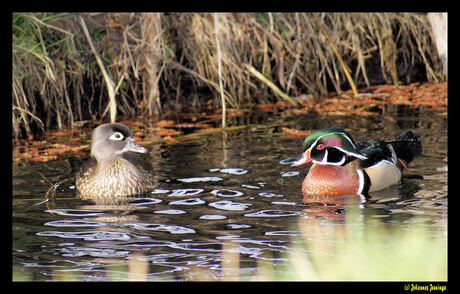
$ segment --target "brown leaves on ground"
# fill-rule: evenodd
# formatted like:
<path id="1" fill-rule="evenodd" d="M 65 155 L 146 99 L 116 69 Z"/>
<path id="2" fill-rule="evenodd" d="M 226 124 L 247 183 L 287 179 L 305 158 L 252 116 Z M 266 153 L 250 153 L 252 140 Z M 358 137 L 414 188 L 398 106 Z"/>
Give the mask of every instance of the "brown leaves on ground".
<path id="1" fill-rule="evenodd" d="M 273 113 L 282 112 L 289 115 L 304 115 L 308 113 L 315 113 L 321 115 L 356 115 L 365 116 L 382 114 L 385 105 L 406 105 L 409 107 L 418 108 L 422 111 L 436 111 L 443 115 L 447 115 L 447 82 L 442 83 L 415 83 L 405 86 L 389 85 L 373 86 L 361 90 L 357 97 L 354 97 L 351 90 L 345 92 L 339 95 L 332 95 L 328 97 L 318 97 L 314 98 L 303 95 L 304 97 L 293 98 L 302 106 L 299 108 L 292 108 L 289 103 L 282 101 L 258 105 L 257 110 L 264 112 L 269 112 Z"/>
<path id="2" fill-rule="evenodd" d="M 351 91 L 347 91 L 340 95 L 322 100 L 313 104 L 311 100 L 306 102 L 310 105 L 318 114 L 337 115 L 360 115 L 364 116 L 382 114 L 385 105 L 406 105 L 413 108 L 420 108 L 421 111 L 436 111 L 445 115 L 447 111 L 447 83 L 414 83 L 407 86 L 386 85 L 378 86 L 373 86 L 362 90 L 360 94 L 356 97 L 353 96 Z"/>
<path id="3" fill-rule="evenodd" d="M 361 90 L 358 96 L 354 97 L 351 89 L 339 95 L 319 98 L 303 95 L 294 99 L 302 106 L 295 109 L 289 102 L 281 101 L 256 106 L 257 111 L 277 114 L 298 116 L 307 114 L 320 115 L 358 115 L 362 116 L 375 115 L 384 115 L 391 119 L 383 110 L 388 105 L 405 105 L 425 111 L 436 111 L 438 115 L 447 115 L 447 83 L 414 83 L 406 86 L 390 85 L 373 86 Z M 131 128 L 135 139 L 140 145 L 148 145 L 161 143 L 168 144 L 178 144 L 202 134 L 212 134 L 220 131 L 215 126 L 222 118 L 221 109 L 215 109 L 214 113 L 184 112 L 164 117 L 180 117 L 180 121 L 169 119 L 154 121 L 152 117 L 138 117 L 120 122 Z M 42 140 L 35 140 L 38 138 L 18 139 L 13 139 L 13 161 L 17 163 L 21 160 L 38 161 L 44 162 L 56 159 L 60 156 L 88 156 L 90 148 L 90 136 L 93 128 L 103 122 L 96 122 L 90 126 L 85 128 L 76 127 L 60 130 L 48 130 Z M 286 137 L 305 138 L 310 132 L 283 127 L 282 132 Z M 227 118 L 240 117 L 248 111 L 240 109 L 227 109 Z M 238 125 L 227 129 L 239 129 Z M 187 130 L 185 136 L 183 130 Z"/>
<path id="4" fill-rule="evenodd" d="M 285 135 L 286 133 L 286 137 L 293 138 L 304 138 L 308 136 L 311 132 L 312 131 L 306 131 L 300 130 L 284 127 L 280 128 Z"/>
<path id="5" fill-rule="evenodd" d="M 13 161 L 17 162 L 23 159 L 34 161 L 45 162 L 56 159 L 60 156 L 71 154 L 78 156 L 82 156 L 87 153 L 82 150 L 89 149 L 89 144 L 81 143 L 83 132 L 77 128 L 70 128 L 72 129 L 54 130 L 46 132 L 44 140 L 37 140 L 13 139 Z"/>
<path id="6" fill-rule="evenodd" d="M 155 125 L 158 129 L 159 128 L 173 127 L 175 126 L 175 122 L 172 120 L 163 120 L 156 122 Z"/>

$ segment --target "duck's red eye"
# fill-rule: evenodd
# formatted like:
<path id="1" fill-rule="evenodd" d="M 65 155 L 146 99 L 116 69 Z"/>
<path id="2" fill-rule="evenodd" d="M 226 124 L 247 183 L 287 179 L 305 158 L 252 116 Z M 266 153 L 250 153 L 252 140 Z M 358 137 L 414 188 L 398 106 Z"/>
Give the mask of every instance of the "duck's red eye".
<path id="1" fill-rule="evenodd" d="M 324 149 L 325 145 L 323 144 L 318 144 L 316 147 L 317 150 L 321 150 Z"/>

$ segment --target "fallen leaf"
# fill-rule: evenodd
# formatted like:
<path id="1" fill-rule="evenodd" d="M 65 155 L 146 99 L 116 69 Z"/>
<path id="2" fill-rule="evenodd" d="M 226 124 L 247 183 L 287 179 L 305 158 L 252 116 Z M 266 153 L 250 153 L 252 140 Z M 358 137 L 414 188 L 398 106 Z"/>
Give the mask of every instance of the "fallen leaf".
<path id="1" fill-rule="evenodd" d="M 170 136 L 165 136 L 167 137 L 163 137 L 162 140 L 167 144 L 179 144 L 183 142 L 180 141 L 175 139 Z"/>
<path id="2" fill-rule="evenodd" d="M 162 121 L 158 121 L 155 125 L 155 126 L 160 128 L 169 127 L 173 127 L 175 124 L 176 123 L 172 120 L 160 120 Z"/>
<path id="3" fill-rule="evenodd" d="M 307 136 L 309 132 L 295 129 L 291 128 L 283 127 L 281 128 L 282 132 L 290 134 L 291 136 L 303 138 Z"/>

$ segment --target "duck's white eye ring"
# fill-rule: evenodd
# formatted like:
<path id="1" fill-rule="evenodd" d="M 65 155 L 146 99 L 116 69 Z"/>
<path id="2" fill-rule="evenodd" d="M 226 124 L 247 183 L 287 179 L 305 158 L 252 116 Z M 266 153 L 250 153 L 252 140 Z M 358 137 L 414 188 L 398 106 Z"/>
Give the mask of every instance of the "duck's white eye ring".
<path id="1" fill-rule="evenodd" d="M 115 140 L 120 141 L 118 140 L 123 140 L 124 138 L 123 134 L 119 132 L 116 132 L 110 136 L 109 139 L 111 140 Z"/>

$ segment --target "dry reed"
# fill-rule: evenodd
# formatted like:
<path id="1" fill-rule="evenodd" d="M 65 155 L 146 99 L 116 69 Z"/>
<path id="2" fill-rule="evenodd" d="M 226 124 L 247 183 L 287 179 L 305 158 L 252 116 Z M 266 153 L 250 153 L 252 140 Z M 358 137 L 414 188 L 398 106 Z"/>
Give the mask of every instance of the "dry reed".
<path id="1" fill-rule="evenodd" d="M 211 98 L 217 107 L 224 101 L 230 108 L 244 108 L 254 104 L 275 101 L 281 97 L 295 97 L 305 94 L 320 96 L 348 89 L 350 85 L 338 60 L 326 38 L 310 13 L 223 13 L 218 16 L 220 56 L 220 70 L 213 13 L 95 13 L 81 14 L 13 13 L 13 80 L 12 107 L 13 137 L 20 137 L 37 133 L 51 127 L 61 128 L 82 120 L 104 119 L 110 100 L 105 86 L 108 79 L 114 81 L 112 85 L 118 114 L 132 116 L 141 114 L 161 115 L 168 105 L 197 105 Z M 425 14 L 407 13 L 319 13 L 318 18 L 357 87 L 388 83 L 395 84 L 426 80 L 431 81 L 445 80 L 445 73 L 430 34 L 431 30 Z M 99 66 L 82 29 L 79 17 L 86 25 L 95 51 L 102 61 Z M 265 80 L 254 76 L 250 69 L 255 69 Z M 101 72 L 101 67 L 107 71 L 106 78 Z"/>

